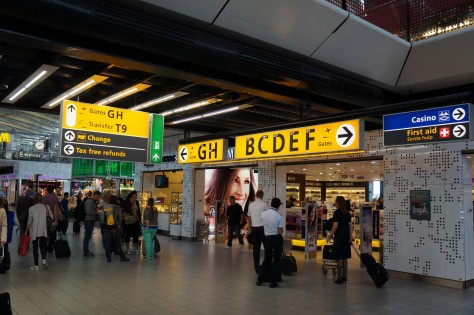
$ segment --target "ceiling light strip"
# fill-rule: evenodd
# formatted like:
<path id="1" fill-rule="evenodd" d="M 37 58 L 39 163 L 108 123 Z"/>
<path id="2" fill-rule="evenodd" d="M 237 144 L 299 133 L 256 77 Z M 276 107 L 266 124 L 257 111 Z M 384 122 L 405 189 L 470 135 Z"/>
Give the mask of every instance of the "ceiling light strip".
<path id="1" fill-rule="evenodd" d="M 190 110 L 211 104 L 214 104 L 222 101 L 222 99 L 212 98 L 210 99 L 191 104 L 187 105 L 171 110 L 160 113 L 160 115 L 165 116 Z"/>
<path id="2" fill-rule="evenodd" d="M 141 110 L 167 101 L 176 98 L 186 95 L 190 93 L 186 92 L 179 91 L 156 99 L 151 100 L 133 107 L 129 108 L 131 110 Z"/>
<path id="3" fill-rule="evenodd" d="M 135 85 L 117 93 L 109 97 L 94 103 L 101 106 L 107 104 L 109 104 L 125 97 L 136 93 L 146 89 L 152 85 L 140 83 Z"/>
<path id="4" fill-rule="evenodd" d="M 67 98 L 71 98 L 79 94 L 85 90 L 89 89 L 107 79 L 109 77 L 98 75 L 93 75 L 87 79 L 71 88 L 57 97 L 40 107 L 50 109 L 51 109 L 59 105 L 61 101 Z"/>
<path id="5" fill-rule="evenodd" d="M 14 90 L 1 101 L 7 103 L 13 104 L 35 87 L 56 71 L 59 67 L 44 64 L 36 70 L 24 81 Z"/>
<path id="6" fill-rule="evenodd" d="M 253 106 L 248 104 L 244 104 L 242 105 L 236 106 L 212 112 L 183 119 L 174 121 L 169 123 L 169 124 L 173 125 L 181 123 L 199 119 L 218 115 L 246 108 Z"/>

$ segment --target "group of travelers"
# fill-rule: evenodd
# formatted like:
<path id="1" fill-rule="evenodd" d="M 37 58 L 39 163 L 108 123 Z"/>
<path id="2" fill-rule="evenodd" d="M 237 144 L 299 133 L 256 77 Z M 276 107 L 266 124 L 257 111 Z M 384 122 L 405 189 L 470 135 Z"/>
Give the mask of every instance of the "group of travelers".
<path id="1" fill-rule="evenodd" d="M 94 257 L 94 253 L 89 250 L 89 245 L 98 218 L 102 235 L 102 240 L 106 261 L 111 263 L 113 254 L 119 256 L 121 261 L 129 261 L 128 255 L 134 254 L 139 255 L 139 236 L 143 234 L 143 257 L 147 260 L 153 260 L 155 253 L 154 243 L 158 225 L 158 212 L 155 206 L 153 197 L 148 200 L 142 217 L 136 191 L 132 191 L 125 200 L 115 197 L 109 189 L 102 192 L 98 191 L 89 191 L 83 200 L 81 192 L 77 196 L 77 201 L 74 213 L 74 226 L 80 225 L 83 220 L 85 230 L 83 242 L 83 256 L 88 257 Z M 66 234 L 69 223 L 69 193 L 64 193 L 63 197 L 55 195 L 53 187 L 47 187 L 47 194 L 36 193 L 28 187 L 19 199 L 16 206 L 16 214 L 12 211 L 13 217 L 17 218 L 18 229 L 20 236 L 28 235 L 32 243 L 34 264 L 30 269 L 35 271 L 48 268 L 47 255 L 53 253 L 57 235 L 61 237 Z M 10 243 L 14 222 L 9 223 L 8 214 L 8 203 L 1 193 L 0 198 L 0 243 L 3 251 L 8 251 L 8 243 Z M 130 248 L 131 239 L 133 244 L 133 252 Z M 121 248 L 125 242 L 125 251 Z"/>
<path id="2" fill-rule="evenodd" d="M 272 198 L 269 208 L 263 197 L 264 194 L 262 190 L 257 190 L 255 201 L 251 202 L 248 208 L 247 218 L 248 220 L 248 231 L 250 232 L 253 249 L 253 266 L 257 276 L 256 286 L 260 286 L 266 281 L 265 276 L 270 274 L 269 283 L 269 288 L 275 288 L 279 286 L 278 282 L 281 276 L 281 271 L 280 264 L 283 253 L 283 236 L 282 238 L 284 224 L 282 215 L 278 211 L 282 203 L 279 198 Z M 333 251 L 334 257 L 337 262 L 337 275 L 336 284 L 346 283 L 347 279 L 348 263 L 347 259 L 351 258 L 352 232 L 352 226 L 350 214 L 343 196 L 338 196 L 335 201 L 336 209 L 332 221 L 333 222 L 327 237 L 328 242 L 334 242 L 333 247 Z M 245 216 L 245 214 L 240 205 L 235 203 L 235 197 L 230 196 L 227 212 L 228 236 L 227 244 L 225 248 L 229 250 L 232 246 L 232 241 L 235 236 L 239 239 L 239 244 L 244 244 L 239 229 Z M 264 244 L 265 252 L 262 264 L 260 264 L 260 252 L 262 243 Z"/>

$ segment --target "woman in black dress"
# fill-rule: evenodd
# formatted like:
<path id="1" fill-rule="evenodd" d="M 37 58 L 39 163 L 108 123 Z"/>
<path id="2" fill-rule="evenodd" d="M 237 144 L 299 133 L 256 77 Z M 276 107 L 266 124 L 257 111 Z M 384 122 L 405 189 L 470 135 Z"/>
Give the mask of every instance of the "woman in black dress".
<path id="1" fill-rule="evenodd" d="M 338 284 L 346 283 L 347 279 L 348 262 L 347 259 L 351 258 L 352 228 L 351 217 L 348 209 L 346 209 L 346 202 L 344 196 L 338 196 L 335 201 L 336 210 L 333 216 L 333 225 L 331 230 L 327 236 L 327 240 L 329 240 L 334 236 L 333 254 L 335 259 L 337 262 L 337 280 L 334 282 Z"/>

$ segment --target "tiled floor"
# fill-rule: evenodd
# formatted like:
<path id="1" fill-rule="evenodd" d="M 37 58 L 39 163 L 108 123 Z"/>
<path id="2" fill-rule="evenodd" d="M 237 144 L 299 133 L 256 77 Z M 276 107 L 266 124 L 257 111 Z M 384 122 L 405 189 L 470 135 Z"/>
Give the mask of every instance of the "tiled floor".
<path id="1" fill-rule="evenodd" d="M 474 289 L 460 290 L 391 278 L 384 288 L 376 289 L 365 271 L 359 267 L 355 258 L 351 260 L 348 283 L 344 285 L 333 284 L 331 276 L 322 275 L 320 251 L 317 259 L 305 260 L 302 252 L 294 251 L 298 264 L 298 272 L 291 277 L 285 277 L 279 288 L 271 289 L 266 285 L 259 287 L 255 286 L 256 277 L 253 271 L 251 250 L 246 247 L 241 249 L 235 247 L 227 252 L 222 245 L 173 240 L 160 235 L 162 251 L 153 262 L 144 261 L 139 256 L 131 255 L 131 262 L 121 262 L 114 256 L 112 263 L 106 263 L 100 244 L 100 231 L 96 230 L 93 239 L 96 258 L 86 258 L 82 256 L 82 236 L 67 234 L 73 253 L 72 258 L 58 260 L 49 256 L 49 270 L 29 271 L 33 261 L 31 248 L 26 257 L 20 257 L 15 253 L 16 243 L 12 244 L 12 268 L 6 275 L 0 275 L 0 292 L 8 291 L 11 295 L 14 314 L 28 315 L 39 314 L 232 314 L 394 314 L 474 314 Z"/>

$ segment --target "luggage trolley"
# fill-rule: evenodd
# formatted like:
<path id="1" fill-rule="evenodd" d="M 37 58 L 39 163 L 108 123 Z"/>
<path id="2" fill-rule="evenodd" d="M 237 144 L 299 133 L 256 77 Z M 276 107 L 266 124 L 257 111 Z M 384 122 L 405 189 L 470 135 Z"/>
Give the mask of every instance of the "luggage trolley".
<path id="1" fill-rule="evenodd" d="M 323 263 L 322 267 L 322 271 L 324 275 L 327 275 L 329 269 L 333 269 L 332 270 L 333 277 L 336 277 L 337 271 L 336 273 L 337 267 L 337 262 L 334 258 L 333 253 L 333 245 L 332 245 L 328 243 L 323 248 L 323 260 L 322 258 Z"/>

